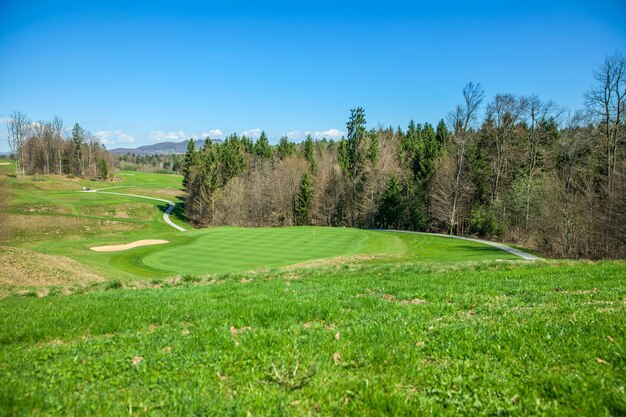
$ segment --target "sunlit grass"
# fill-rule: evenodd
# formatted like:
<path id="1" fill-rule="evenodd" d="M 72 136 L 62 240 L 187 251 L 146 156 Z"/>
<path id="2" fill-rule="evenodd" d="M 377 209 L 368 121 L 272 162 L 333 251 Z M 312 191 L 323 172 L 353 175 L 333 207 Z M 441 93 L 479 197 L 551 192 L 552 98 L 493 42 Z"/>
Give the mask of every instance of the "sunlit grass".
<path id="1" fill-rule="evenodd" d="M 69 296 L 25 297 L 12 296 L 0 302 L 0 400 L 4 415 L 42 414 L 111 415 L 149 413 L 153 415 L 236 414 L 338 415 L 483 414 L 619 415 L 624 413 L 626 312 L 623 262 L 583 263 L 568 262 L 516 263 L 481 262 L 471 264 L 337 265 L 315 270 L 272 271 L 267 273 L 218 275 L 211 278 L 145 282 L 142 289 L 130 289 L 132 280 Z"/>

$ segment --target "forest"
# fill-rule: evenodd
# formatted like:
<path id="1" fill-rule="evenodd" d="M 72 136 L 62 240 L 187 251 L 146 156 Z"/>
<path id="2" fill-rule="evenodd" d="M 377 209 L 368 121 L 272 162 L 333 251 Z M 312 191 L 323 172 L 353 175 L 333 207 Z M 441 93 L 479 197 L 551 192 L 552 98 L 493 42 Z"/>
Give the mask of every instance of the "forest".
<path id="1" fill-rule="evenodd" d="M 409 122 L 405 128 L 382 127 L 368 128 L 364 108 L 352 108 L 346 124 L 347 135 L 340 140 L 314 140 L 309 136 L 300 144 L 291 143 L 285 136 L 273 147 L 263 132 L 256 141 L 234 134 L 218 145 L 207 139 L 200 150 L 190 141 L 182 166 L 186 191 L 185 214 L 198 227 L 224 225 L 265 226 L 315 225 L 416 230 L 501 239 L 531 247 L 551 256 L 575 258 L 624 258 L 626 254 L 626 205 L 624 132 L 626 87 L 626 58 L 622 53 L 606 57 L 594 74 L 592 87 L 584 93 L 586 108 L 572 113 L 553 102 L 534 95 L 498 94 L 487 100 L 480 84 L 468 83 L 463 89 L 460 104 L 437 124 Z"/>
<path id="2" fill-rule="evenodd" d="M 99 143 L 98 139 L 85 130 L 77 123 L 73 127 L 69 136 L 67 137 L 63 120 L 59 117 L 55 117 L 53 121 L 31 121 L 24 112 L 17 111 L 12 113 L 7 126 L 9 146 L 16 161 L 16 176 L 57 174 L 62 175 L 70 175 L 95 180 L 106 180 L 112 178 L 115 157 L 107 151 L 103 145 Z"/>

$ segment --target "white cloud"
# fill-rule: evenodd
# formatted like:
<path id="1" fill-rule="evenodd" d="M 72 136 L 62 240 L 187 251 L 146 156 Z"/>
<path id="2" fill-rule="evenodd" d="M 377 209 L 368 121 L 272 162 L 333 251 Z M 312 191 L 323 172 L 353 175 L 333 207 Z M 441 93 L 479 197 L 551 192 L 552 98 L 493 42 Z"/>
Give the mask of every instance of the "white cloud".
<path id="1" fill-rule="evenodd" d="M 223 136 L 223 132 L 219 129 L 212 129 L 207 132 L 204 132 L 200 135 L 205 138 L 207 137 L 214 138 L 220 138 Z"/>
<path id="2" fill-rule="evenodd" d="M 134 143 L 135 138 L 131 135 L 119 130 L 114 131 L 99 131 L 94 133 L 94 136 L 99 139 L 101 143 L 108 146 L 113 145 L 125 144 Z"/>
<path id="3" fill-rule="evenodd" d="M 302 137 L 302 132 L 299 130 L 293 130 L 295 131 L 290 131 L 284 134 L 285 137 L 286 135 L 288 139 L 298 139 Z"/>
<path id="4" fill-rule="evenodd" d="M 248 130 L 246 130 L 241 134 L 251 138 L 257 138 L 260 136 L 261 130 L 260 128 L 256 128 Z"/>
<path id="5" fill-rule="evenodd" d="M 190 135 L 183 131 L 176 131 L 166 132 L 160 130 L 151 132 L 148 136 L 148 140 L 155 143 L 159 142 L 172 141 L 181 141 L 189 139 Z"/>
<path id="6" fill-rule="evenodd" d="M 344 137 L 345 133 L 336 128 L 332 128 L 325 131 L 314 131 L 316 132 L 309 131 L 305 132 L 306 135 L 310 134 L 313 138 L 317 139 L 321 139 L 325 138 L 330 139 L 340 139 L 343 135 Z"/>

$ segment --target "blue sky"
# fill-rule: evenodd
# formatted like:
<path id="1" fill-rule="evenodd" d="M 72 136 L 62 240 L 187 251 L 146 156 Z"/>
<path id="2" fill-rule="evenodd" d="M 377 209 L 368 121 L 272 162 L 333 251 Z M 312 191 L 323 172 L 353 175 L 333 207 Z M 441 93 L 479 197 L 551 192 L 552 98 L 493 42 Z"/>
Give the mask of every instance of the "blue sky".
<path id="1" fill-rule="evenodd" d="M 12 111 L 21 110 L 34 120 L 48 120 L 59 114 L 69 127 L 77 122 L 96 135 L 109 147 L 132 147 L 167 140 L 180 140 L 208 135 L 215 138 L 235 132 L 254 135 L 263 129 L 274 143 L 285 133 L 297 141 L 310 131 L 315 137 L 342 135 L 350 108 L 364 106 L 369 126 L 406 126 L 409 120 L 438 122 L 459 102 L 463 85 L 468 81 L 481 82 L 489 99 L 497 93 L 535 94 L 573 109 L 582 107 L 582 92 L 592 84 L 592 71 L 608 54 L 626 49 L 626 1 L 448 2 L 444 5 L 428 2 L 264 2 L 54 1 L 0 0 L 0 121 L 6 120 Z M 4 125 L 0 131 L 0 151 L 8 150 Z"/>

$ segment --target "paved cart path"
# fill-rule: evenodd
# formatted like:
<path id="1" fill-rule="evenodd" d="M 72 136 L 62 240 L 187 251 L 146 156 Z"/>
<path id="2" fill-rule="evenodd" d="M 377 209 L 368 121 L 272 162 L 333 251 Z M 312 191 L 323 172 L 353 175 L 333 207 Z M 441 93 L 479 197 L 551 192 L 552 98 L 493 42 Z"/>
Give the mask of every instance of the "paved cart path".
<path id="1" fill-rule="evenodd" d="M 132 194 L 121 193 L 105 191 L 114 188 L 121 188 L 126 186 L 119 186 L 117 187 L 113 187 L 101 189 L 88 190 L 84 190 L 84 192 L 95 192 L 103 194 L 109 194 L 125 196 L 146 199 L 159 201 L 167 203 L 168 207 L 164 213 L 163 218 L 166 223 L 167 224 L 176 229 L 183 232 L 187 230 L 176 224 L 170 219 L 169 215 L 173 210 L 176 204 L 171 201 L 163 199 Z"/>
<path id="2" fill-rule="evenodd" d="M 524 259 L 524 260 L 533 261 L 541 260 L 542 258 L 536 256 L 515 248 L 508 246 L 504 244 L 475 238 L 442 234 L 433 233 L 419 232 L 396 230 L 386 230 L 386 229 L 382 231 L 400 232 L 404 233 L 435 236 L 451 238 L 470 241 L 485 244 L 491 246 L 520 257 Z"/>

